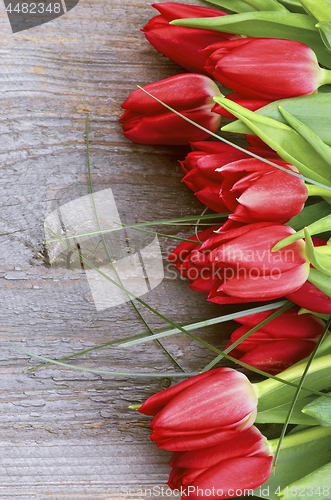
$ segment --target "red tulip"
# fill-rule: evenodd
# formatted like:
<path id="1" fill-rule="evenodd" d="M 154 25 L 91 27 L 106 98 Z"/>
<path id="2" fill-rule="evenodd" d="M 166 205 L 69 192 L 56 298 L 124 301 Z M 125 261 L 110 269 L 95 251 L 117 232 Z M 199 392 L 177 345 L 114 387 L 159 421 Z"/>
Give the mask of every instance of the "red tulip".
<path id="1" fill-rule="evenodd" d="M 270 101 L 312 93 L 321 85 L 329 83 L 331 72 L 320 68 L 314 52 L 304 44 L 290 40 L 266 38 L 247 38 L 216 43 L 204 49 L 202 53 L 207 59 L 205 69 L 211 73 L 215 79 L 227 87 L 245 97 Z"/>
<path id="2" fill-rule="evenodd" d="M 184 162 L 180 162 L 185 176 L 183 180 L 189 188 L 193 190 L 198 199 L 211 209 L 221 213 L 229 210 L 233 212 L 228 219 L 245 222 L 267 221 L 285 223 L 301 211 L 308 196 L 308 191 L 303 181 L 298 178 L 284 172 L 227 145 L 222 145 L 223 153 L 210 154 L 203 152 L 194 151 L 188 154 Z M 280 160 L 279 156 L 275 153 L 263 150 L 248 149 L 264 158 L 268 159 L 289 170 L 298 172 L 296 168 Z"/>
<path id="3" fill-rule="evenodd" d="M 320 319 L 310 314 L 298 315 L 298 308 L 291 308 L 286 311 L 253 333 L 230 352 L 232 356 L 247 364 L 271 374 L 276 374 L 282 371 L 310 355 L 324 329 L 324 322 Z M 273 311 L 269 311 L 238 318 L 235 321 L 243 325 L 234 331 L 226 348 L 230 347 L 234 342 L 273 313 Z"/>
<path id="4" fill-rule="evenodd" d="M 238 36 L 213 30 L 199 29 L 170 25 L 169 22 L 176 19 L 187 18 L 200 18 L 226 16 L 227 14 L 219 10 L 191 5 L 185 5 L 177 2 L 171 3 L 166 3 L 152 4 L 153 7 L 159 11 L 161 15 L 152 18 L 142 30 L 148 40 L 154 47 L 159 52 L 189 71 L 209 74 L 204 70 L 205 62 L 205 58 L 199 51 L 212 44 L 224 40 L 238 38 Z"/>
<path id="5" fill-rule="evenodd" d="M 293 229 L 284 225 L 267 222 L 259 222 L 232 229 L 227 229 L 225 224 L 215 233 L 211 227 L 198 235 L 202 245 L 191 243 L 182 243 L 170 254 L 169 259 L 176 264 L 177 268 L 183 276 L 191 280 L 190 288 L 199 292 L 209 293 L 208 300 L 219 304 L 248 302 L 274 299 L 291 293 L 300 288 L 306 282 L 309 272 L 309 264 L 305 256 L 303 239 L 298 241 L 280 250 L 274 252 L 270 251 L 278 241 L 294 233 Z M 191 238 L 193 242 L 197 238 Z"/>
<path id="6" fill-rule="evenodd" d="M 180 490 L 183 494 L 182 499 L 198 500 L 206 500 L 210 498 L 226 498 L 240 496 L 241 493 L 235 495 L 235 491 L 254 489 L 260 486 L 267 480 L 271 473 L 272 457 L 269 451 L 267 441 L 257 428 L 253 427 L 241 433 L 225 443 L 221 446 L 217 445 L 197 450 L 174 453 L 169 465 L 173 467 L 167 484 L 174 490 Z"/>
<path id="7" fill-rule="evenodd" d="M 191 141 L 206 139 L 209 135 L 195 126 L 185 121 L 179 116 L 172 112 L 140 89 L 136 89 L 121 106 L 125 111 L 120 120 L 123 124 L 123 134 L 131 141 L 142 144 L 159 144 L 182 145 L 187 144 Z M 190 73 L 174 76 L 145 86 L 144 88 L 154 96 L 200 125 L 213 132 L 217 130 L 220 124 L 221 117 L 211 111 L 214 103 L 213 96 L 221 95 L 215 83 L 209 78 L 203 75 Z"/>
<path id="8" fill-rule="evenodd" d="M 256 415 L 257 395 L 254 388 L 245 375 L 230 368 L 218 368 L 194 377 L 149 398 L 138 410 L 142 413 L 155 416 L 150 425 L 153 431 L 150 439 L 156 442 L 159 448 L 175 451 L 182 451 L 202 448 L 225 442 L 244 430 L 252 426 Z"/>

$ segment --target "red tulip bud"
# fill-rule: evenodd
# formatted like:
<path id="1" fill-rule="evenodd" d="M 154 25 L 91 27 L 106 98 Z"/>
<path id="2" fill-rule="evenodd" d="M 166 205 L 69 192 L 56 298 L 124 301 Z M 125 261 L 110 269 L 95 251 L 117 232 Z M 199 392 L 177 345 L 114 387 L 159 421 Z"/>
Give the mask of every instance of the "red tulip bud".
<path id="1" fill-rule="evenodd" d="M 245 375 L 230 368 L 220 368 L 201 374 L 163 391 L 151 397 L 140 407 L 138 411 L 147 415 L 156 414 L 150 425 L 153 431 L 151 439 L 157 443 L 159 448 L 176 451 L 197 449 L 227 441 L 252 426 L 256 415 L 257 395 L 253 386 Z"/>
<path id="2" fill-rule="evenodd" d="M 230 229 L 226 228 L 227 223 L 215 232 L 215 227 L 198 234 L 202 245 L 186 243 L 192 247 L 184 247 L 185 242 L 180 244 L 169 256 L 169 260 L 175 262 L 177 268 L 183 276 L 191 280 L 190 288 L 205 293 L 209 293 L 208 300 L 219 304 L 248 302 L 275 299 L 291 293 L 300 288 L 306 282 L 309 272 L 309 265 L 304 252 L 304 241 L 300 240 L 280 250 L 274 252 L 270 251 L 276 243 L 288 235 L 293 234 L 294 230 L 287 226 L 268 222 L 258 222 Z"/>
<path id="3" fill-rule="evenodd" d="M 229 210 L 233 212 L 228 219 L 247 223 L 261 221 L 279 222 L 284 224 L 301 211 L 308 196 L 308 191 L 303 181 L 297 178 L 248 155 L 227 145 L 218 146 L 217 153 L 210 153 L 203 151 L 203 145 L 208 143 L 200 142 L 202 151 L 194 151 L 188 154 L 184 162 L 180 162 L 185 175 L 183 181 L 195 194 L 200 201 L 213 210 L 221 213 Z M 274 151 L 247 149 L 262 157 L 272 161 L 291 171 L 298 172 L 296 168 L 280 160 L 279 156 Z"/>
<path id="4" fill-rule="evenodd" d="M 321 85 L 329 83 L 331 72 L 320 68 L 314 52 L 307 46 L 296 41 L 270 38 L 247 38 L 216 43 L 204 49 L 202 53 L 207 59 L 205 69 L 211 73 L 213 77 L 225 86 L 245 97 L 270 101 L 312 93 Z"/>
<path id="5" fill-rule="evenodd" d="M 158 144 L 181 145 L 187 144 L 191 141 L 206 139 L 209 135 L 192 124 L 188 123 L 182 118 L 166 108 L 139 88 L 130 95 L 122 105 L 125 111 L 120 120 L 123 124 L 123 134 L 131 141 L 142 144 Z M 149 84 L 144 87 L 149 93 L 193 121 L 213 132 L 217 130 L 220 124 L 221 117 L 211 111 L 214 104 L 213 96 L 221 95 L 217 86 L 211 79 L 203 75 L 190 73 L 178 75 L 153 83 Z"/>
<path id="6" fill-rule="evenodd" d="M 153 7 L 159 11 L 161 15 L 152 18 L 142 30 L 148 40 L 154 47 L 159 52 L 189 71 L 209 74 L 204 69 L 205 63 L 205 59 L 199 51 L 216 42 L 237 38 L 239 36 L 212 30 L 191 28 L 172 25 L 169 24 L 170 21 L 183 18 L 200 18 L 226 16 L 227 14 L 219 10 L 174 2 L 175 3 L 166 3 L 152 4 Z"/>
<path id="7" fill-rule="evenodd" d="M 276 374 L 282 371 L 310 355 L 324 329 L 324 322 L 320 319 L 310 314 L 298 315 L 298 308 L 291 308 L 272 320 L 255 332 L 251 334 L 229 353 L 234 357 L 247 364 L 271 374 Z M 234 331 L 226 348 L 230 347 L 233 343 L 255 326 L 270 316 L 271 311 L 255 314 L 244 317 L 238 318 L 235 321 L 243 325 Z"/>

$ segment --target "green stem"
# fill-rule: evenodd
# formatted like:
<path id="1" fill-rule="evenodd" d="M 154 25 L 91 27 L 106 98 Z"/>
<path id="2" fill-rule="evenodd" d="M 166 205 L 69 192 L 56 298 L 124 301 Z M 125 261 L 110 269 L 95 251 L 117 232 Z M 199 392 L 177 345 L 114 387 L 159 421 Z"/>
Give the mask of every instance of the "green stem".
<path id="1" fill-rule="evenodd" d="M 142 405 L 143 404 L 133 404 L 128 407 L 130 409 L 135 410 L 139 409 Z"/>
<path id="2" fill-rule="evenodd" d="M 282 450 L 307 443 L 314 441 L 321 438 L 329 436 L 331 433 L 331 427 L 312 426 L 308 429 L 285 436 L 282 442 L 281 450 Z M 268 444 L 271 454 L 275 453 L 278 447 L 279 442 L 279 438 L 275 438 L 277 439 L 268 440 Z"/>
<path id="3" fill-rule="evenodd" d="M 254 384 L 257 390 L 259 398 L 268 394 L 283 386 L 283 384 L 273 379 L 267 379 L 263 381 Z M 278 373 L 278 377 L 284 380 L 288 381 L 292 381 L 301 377 L 304 371 L 306 366 L 306 362 L 303 362 L 287 369 L 279 374 Z M 309 378 L 314 374 L 320 371 L 330 367 L 331 361 L 331 355 L 327 355 L 316 359 L 312 362 L 306 380 L 309 384 Z M 324 389 L 330 385 L 330 381 L 325 379 L 320 381 L 319 385 L 319 389 Z M 309 391 L 309 386 L 305 388 Z"/>
<path id="4" fill-rule="evenodd" d="M 331 83 L 331 71 L 323 68 L 320 68 L 321 77 L 320 86 Z"/>
<path id="5" fill-rule="evenodd" d="M 328 197 L 330 200 L 330 191 L 320 186 L 315 185 L 311 184 L 305 184 L 308 191 L 308 196 L 315 196 Z"/>

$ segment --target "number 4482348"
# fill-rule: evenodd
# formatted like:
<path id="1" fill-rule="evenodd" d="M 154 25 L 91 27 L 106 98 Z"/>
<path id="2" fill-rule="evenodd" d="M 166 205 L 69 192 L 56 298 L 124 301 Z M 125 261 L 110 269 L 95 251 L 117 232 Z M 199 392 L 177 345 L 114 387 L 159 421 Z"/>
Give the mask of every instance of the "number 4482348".
<path id="1" fill-rule="evenodd" d="M 307 498 L 311 497 L 315 498 L 317 497 L 321 497 L 321 500 L 329 496 L 330 490 L 329 486 L 310 487 L 306 486 L 292 486 L 290 487 L 286 487 L 283 491 L 279 486 L 275 492 L 275 494 L 280 495 L 288 496 L 288 500 L 292 497 L 300 497 Z"/>
<path id="2" fill-rule="evenodd" d="M 28 14 L 40 14 L 47 13 L 51 14 L 52 13 L 57 14 L 61 13 L 61 2 L 54 3 L 50 2 L 49 4 L 41 3 L 42 2 L 34 3 L 21 3 L 9 3 L 6 9 L 7 13 Z"/>

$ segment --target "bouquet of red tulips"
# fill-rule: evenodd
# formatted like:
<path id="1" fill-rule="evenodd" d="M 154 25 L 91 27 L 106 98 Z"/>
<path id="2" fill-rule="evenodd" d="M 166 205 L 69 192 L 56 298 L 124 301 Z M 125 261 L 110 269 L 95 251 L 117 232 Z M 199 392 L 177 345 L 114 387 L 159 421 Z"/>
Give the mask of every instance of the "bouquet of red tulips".
<path id="1" fill-rule="evenodd" d="M 168 485 L 186 499 L 229 498 L 253 493 L 263 498 L 319 499 L 331 496 L 331 399 L 327 391 L 331 385 L 331 345 L 327 333 L 331 308 L 331 246 L 325 235 L 331 228 L 331 56 L 331 5 L 329 0 L 208 0 L 222 10 L 172 2 L 152 4 L 159 13 L 141 30 L 155 49 L 188 71 L 135 90 L 122 105 L 124 113 L 121 119 L 124 135 L 133 142 L 143 144 L 190 145 L 192 150 L 180 164 L 183 172 L 182 180 L 207 209 L 228 216 L 224 224 L 211 226 L 183 241 L 171 253 L 168 258 L 193 290 L 207 295 L 207 300 L 219 304 L 238 304 L 287 298 L 285 306 L 275 311 L 275 305 L 254 314 L 237 315 L 236 321 L 242 325 L 234 331 L 224 351 L 246 368 L 272 377 L 254 385 L 240 372 L 225 367 L 203 372 L 148 399 L 138 410 L 153 417 L 151 438 L 161 448 L 174 451 Z M 285 423 L 279 439 L 267 440 L 256 426 L 262 423 Z M 229 142 L 225 132 L 246 134 L 247 148 Z M 293 430 L 285 436 L 287 423 L 295 424 Z M 229 122 L 219 130 L 222 117 Z M 270 474 L 277 460 L 276 474 Z"/>

